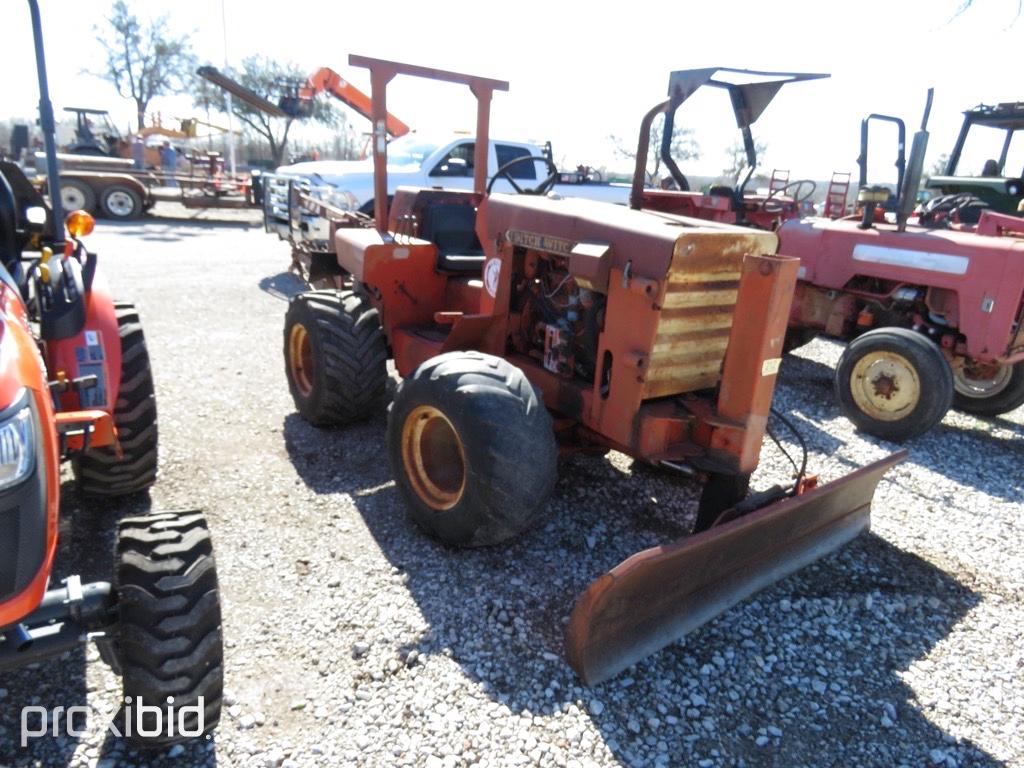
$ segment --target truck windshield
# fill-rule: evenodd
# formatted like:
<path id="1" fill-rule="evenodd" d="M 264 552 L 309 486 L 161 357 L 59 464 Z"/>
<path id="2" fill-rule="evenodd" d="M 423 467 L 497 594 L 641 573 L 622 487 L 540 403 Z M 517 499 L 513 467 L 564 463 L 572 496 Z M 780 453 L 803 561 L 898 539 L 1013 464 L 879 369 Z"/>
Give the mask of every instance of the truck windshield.
<path id="1" fill-rule="evenodd" d="M 437 143 L 426 140 L 422 137 L 413 135 L 408 135 L 396 139 L 388 143 L 387 150 L 387 161 L 389 166 L 421 166 L 426 158 L 437 150 L 439 145 Z"/>

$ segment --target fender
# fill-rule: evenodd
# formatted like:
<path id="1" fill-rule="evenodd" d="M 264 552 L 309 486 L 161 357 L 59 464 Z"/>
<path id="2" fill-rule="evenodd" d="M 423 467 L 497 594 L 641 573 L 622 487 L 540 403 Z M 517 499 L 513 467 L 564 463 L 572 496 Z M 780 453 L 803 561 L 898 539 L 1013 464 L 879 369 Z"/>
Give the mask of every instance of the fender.
<path id="1" fill-rule="evenodd" d="M 5 283 L 0 283 L 0 315 L 2 319 L 0 342 L 0 406 L 10 405 L 20 389 L 27 389 L 35 407 L 38 445 L 36 473 L 25 485 L 38 484 L 25 498 L 43 508 L 35 511 L 45 519 L 45 539 L 38 567 L 30 582 L 16 594 L 0 604 L 0 628 L 15 623 L 38 606 L 45 592 L 57 545 L 58 508 L 60 475 L 57 438 L 53 429 L 54 411 L 45 376 L 43 361 L 25 320 L 25 310 L 19 295 Z"/>
<path id="2" fill-rule="evenodd" d="M 46 364 L 52 378 L 57 378 L 62 373 L 69 380 L 88 375 L 97 375 L 97 386 L 81 393 L 69 391 L 60 396 L 61 411 L 91 409 L 100 409 L 113 414 L 120 387 L 121 357 L 121 345 L 116 313 L 108 284 L 102 271 L 96 270 L 91 287 L 86 293 L 86 321 L 81 332 L 74 337 L 48 341 L 46 345 Z M 92 260 L 98 257 L 91 253 L 88 258 Z"/>

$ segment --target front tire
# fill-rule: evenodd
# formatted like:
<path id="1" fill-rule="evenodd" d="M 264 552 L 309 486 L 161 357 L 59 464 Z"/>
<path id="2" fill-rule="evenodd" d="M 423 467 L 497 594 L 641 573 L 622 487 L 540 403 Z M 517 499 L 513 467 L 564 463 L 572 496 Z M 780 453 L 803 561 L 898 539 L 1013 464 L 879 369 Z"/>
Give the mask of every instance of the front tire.
<path id="1" fill-rule="evenodd" d="M 994 375 L 973 375 L 969 363 L 954 368 L 954 407 L 964 412 L 985 417 L 992 417 L 1012 411 L 1024 404 L 1024 361 L 1010 365 L 996 365 Z"/>
<path id="2" fill-rule="evenodd" d="M 535 522 L 557 479 L 557 449 L 550 415 L 522 371 L 502 358 L 476 352 L 451 352 L 426 360 L 411 376 L 399 384 L 388 418 L 388 454 L 393 476 L 413 520 L 431 536 L 451 546 L 478 547 L 496 544 L 516 536 Z"/>
<path id="3" fill-rule="evenodd" d="M 878 437 L 899 442 L 921 435 L 940 422 L 953 402 L 953 380 L 950 368 L 938 347 L 920 334 L 901 328 L 880 328 L 866 333 L 853 340 L 844 351 L 835 373 L 835 390 L 843 413 L 858 429 Z"/>
<path id="4" fill-rule="evenodd" d="M 116 549 L 119 626 L 112 649 L 121 673 L 126 704 L 122 722 L 131 714 L 131 740 L 141 746 L 156 747 L 196 738 L 211 732 L 219 722 L 223 691 L 223 647 L 219 590 L 210 534 L 202 515 L 197 512 L 167 512 L 129 518 L 120 521 Z M 136 727 L 140 704 L 161 709 L 162 731 L 156 735 L 139 734 Z M 151 733 L 157 724 L 155 713 L 142 715 L 143 724 Z M 182 735 L 178 729 L 180 716 L 191 735 Z M 172 734 L 167 725 L 173 711 L 175 729 Z"/>
<path id="5" fill-rule="evenodd" d="M 293 298 L 286 313 L 284 336 L 284 353 L 289 387 L 297 410 L 309 422 L 317 426 L 336 426 L 367 418 L 378 410 L 385 397 L 387 376 L 386 363 L 388 354 L 377 310 L 355 291 L 307 291 Z"/>
<path id="6" fill-rule="evenodd" d="M 116 497 L 144 491 L 155 483 L 158 469 L 158 435 L 156 403 L 150 362 L 140 319 L 134 304 L 127 302 L 114 302 L 121 345 L 121 366 L 118 396 L 113 415 L 121 451 L 120 457 L 113 446 L 90 449 L 79 455 L 73 465 L 80 492 L 91 497 Z"/>

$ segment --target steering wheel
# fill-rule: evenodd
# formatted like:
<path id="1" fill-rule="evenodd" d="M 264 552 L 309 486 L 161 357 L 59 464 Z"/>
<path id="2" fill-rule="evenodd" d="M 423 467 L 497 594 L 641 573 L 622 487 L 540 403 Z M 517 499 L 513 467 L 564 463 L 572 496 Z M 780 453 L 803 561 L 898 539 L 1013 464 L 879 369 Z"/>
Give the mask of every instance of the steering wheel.
<path id="1" fill-rule="evenodd" d="M 760 210 L 769 213 L 781 213 L 785 208 L 785 203 L 773 199 L 791 190 L 795 191 L 790 195 L 793 199 L 794 204 L 798 205 L 808 200 L 814 193 L 816 189 L 816 184 L 813 180 L 803 179 L 790 182 L 781 187 L 771 191 L 765 199 L 759 205 Z M 807 191 L 803 193 L 804 187 L 808 187 Z"/>
<path id="2" fill-rule="evenodd" d="M 558 169 L 548 157 L 538 157 L 527 155 L 523 155 L 508 162 L 497 169 L 487 186 L 486 193 L 490 194 L 495 183 L 500 177 L 504 177 L 511 185 L 518 194 L 545 195 L 553 188 L 560 176 Z M 536 187 L 530 188 L 520 187 L 509 173 L 509 169 L 518 164 L 526 161 L 533 162 L 544 162 L 550 171 L 549 175 L 540 182 Z"/>

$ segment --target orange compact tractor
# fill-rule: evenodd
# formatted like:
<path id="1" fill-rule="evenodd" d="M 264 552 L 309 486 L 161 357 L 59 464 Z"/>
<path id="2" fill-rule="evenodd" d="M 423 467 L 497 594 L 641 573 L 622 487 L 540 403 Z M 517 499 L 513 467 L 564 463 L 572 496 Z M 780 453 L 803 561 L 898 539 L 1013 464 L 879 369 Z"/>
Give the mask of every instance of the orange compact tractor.
<path id="1" fill-rule="evenodd" d="M 592 583 L 574 607 L 567 635 L 568 660 L 586 683 L 600 682 L 681 636 L 743 598 L 848 541 L 867 526 L 873 489 L 896 455 L 820 488 L 802 474 L 785 487 L 747 494 L 767 425 L 798 263 L 775 255 L 775 234 L 583 200 L 543 197 L 559 174 L 543 157 L 514 160 L 545 165 L 548 176 L 538 187 L 516 195 L 489 192 L 484 179 L 490 100 L 505 82 L 354 56 L 349 62 L 370 68 L 374 117 L 375 220 L 335 210 L 332 227 L 339 272 L 352 289 L 313 291 L 295 296 L 287 310 L 284 344 L 288 380 L 297 408 L 314 425 L 342 424 L 368 415 L 383 404 L 389 357 L 402 377 L 388 419 L 388 454 L 397 486 L 416 523 L 439 540 L 455 546 L 494 545 L 520 533 L 537 519 L 555 482 L 557 453 L 576 449 L 618 450 L 644 462 L 685 472 L 706 481 L 693 536 L 633 556 Z M 478 100 L 474 191 L 399 188 L 390 207 L 386 191 L 385 88 L 399 74 L 466 84 Z M 509 162 L 497 174 L 512 177 Z"/>
<path id="2" fill-rule="evenodd" d="M 81 490 L 90 495 L 112 497 L 146 490 L 155 482 L 157 466 L 156 410 L 150 365 L 138 315 L 131 305 L 112 301 L 94 255 L 80 239 L 92 229 L 92 218 L 82 210 L 69 214 L 65 237 L 58 196 L 50 210 L 14 164 L 0 163 L 0 494 L 0 671 L 36 663 L 64 653 L 89 638 L 96 641 L 103 659 L 123 677 L 125 704 L 118 732 L 144 744 L 166 744 L 210 732 L 219 718 L 223 672 L 218 591 L 209 534 L 201 514 L 167 512 L 123 519 L 117 527 L 114 582 L 86 583 L 70 574 L 57 585 L 51 581 L 57 555 L 61 459 L 72 460 Z M 54 156 L 53 117 L 46 89 L 38 7 L 30 0 L 40 72 L 42 125 L 48 154 Z"/>

